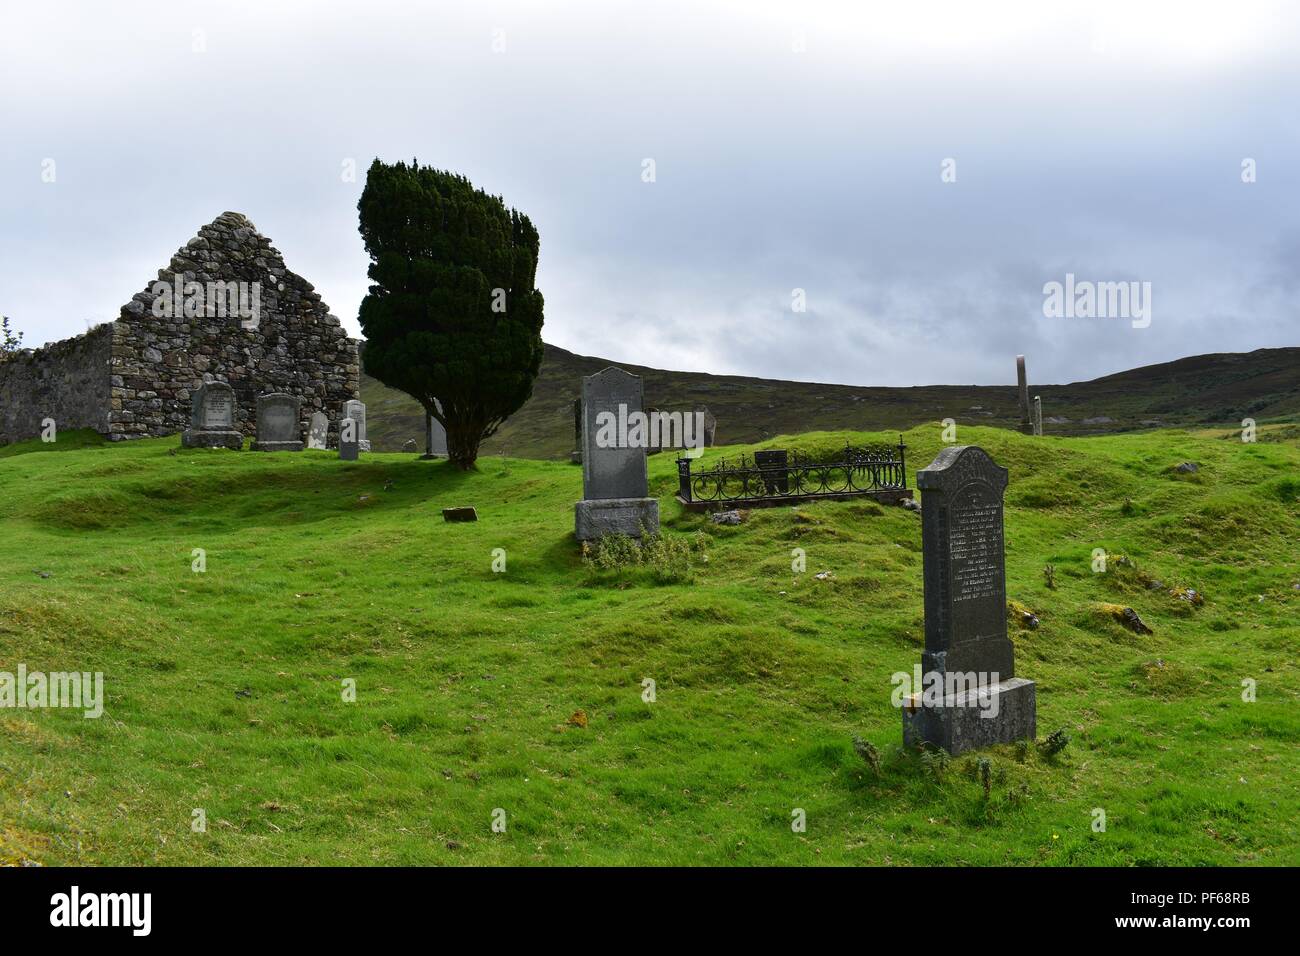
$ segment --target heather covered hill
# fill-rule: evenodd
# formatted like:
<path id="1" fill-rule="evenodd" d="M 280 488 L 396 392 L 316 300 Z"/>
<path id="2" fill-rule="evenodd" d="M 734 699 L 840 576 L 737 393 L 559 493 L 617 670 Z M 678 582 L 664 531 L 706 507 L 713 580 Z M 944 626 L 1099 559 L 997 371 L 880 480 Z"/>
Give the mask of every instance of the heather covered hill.
<path id="1" fill-rule="evenodd" d="M 1008 356 L 1007 386 L 932 385 L 908 388 L 843 386 L 662 370 L 580 355 L 548 344 L 532 398 L 484 446 L 484 453 L 534 458 L 566 459 L 573 447 L 572 400 L 579 392 L 581 378 L 614 363 L 643 377 L 646 403 L 670 409 L 707 405 L 717 418 L 720 444 L 756 443 L 774 435 L 820 430 L 901 430 L 951 417 L 961 424 L 1017 427 L 1019 419 L 1014 381 L 1014 356 Z M 1211 424 L 1238 425 L 1248 415 L 1260 422 L 1300 419 L 1300 347 L 1196 356 L 1067 385 L 1033 385 L 1032 355 L 1029 362 L 1031 393 L 1042 396 L 1047 433 L 1066 435 L 1100 434 L 1144 428 Z M 363 375 L 360 389 L 368 407 L 368 433 L 378 449 L 398 451 L 409 437 L 422 443 L 423 412 L 412 400 Z"/>

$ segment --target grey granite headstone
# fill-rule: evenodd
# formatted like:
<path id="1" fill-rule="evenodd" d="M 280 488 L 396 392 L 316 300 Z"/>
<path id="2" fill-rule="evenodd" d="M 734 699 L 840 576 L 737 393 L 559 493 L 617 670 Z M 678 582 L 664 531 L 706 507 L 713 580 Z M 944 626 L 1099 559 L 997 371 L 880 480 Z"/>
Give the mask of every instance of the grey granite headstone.
<path id="1" fill-rule="evenodd" d="M 205 384 L 193 392 L 191 427 L 182 433 L 182 447 L 225 447 L 237 450 L 243 449 L 243 434 L 234 427 L 234 416 L 237 405 L 233 390 L 228 384 L 214 382 Z"/>
<path id="2" fill-rule="evenodd" d="M 448 457 L 447 433 L 444 425 L 431 415 L 426 413 L 426 452 L 421 458 L 425 460 Z M 442 404 L 435 399 L 435 407 L 439 413 L 443 413 Z"/>
<path id="3" fill-rule="evenodd" d="M 358 432 L 357 438 L 359 450 L 363 452 L 371 452 L 371 446 L 367 437 L 366 418 L 366 405 L 359 400 L 347 400 L 343 406 L 343 417 L 352 419 L 356 424 Z"/>
<path id="4" fill-rule="evenodd" d="M 582 428 L 583 500 L 575 505 L 575 534 L 579 540 L 590 540 L 613 532 L 639 537 L 642 526 L 649 532 L 657 532 L 659 525 L 658 500 L 648 497 L 646 447 L 650 435 L 642 414 L 642 383 L 639 377 L 616 367 L 611 367 L 583 379 L 582 402 Z"/>
<path id="5" fill-rule="evenodd" d="M 717 422 L 716 418 L 707 406 L 701 406 L 695 410 L 703 414 L 703 440 L 702 447 L 714 447 L 716 440 L 716 428 Z"/>
<path id="6" fill-rule="evenodd" d="M 355 420 L 350 418 L 345 418 L 340 421 L 339 432 L 339 459 L 347 461 L 357 461 L 359 456 L 358 426 Z"/>
<path id="7" fill-rule="evenodd" d="M 308 449 L 327 450 L 329 426 L 329 421 L 326 414 L 318 411 L 312 414 L 308 434 L 307 445 Z"/>
<path id="8" fill-rule="evenodd" d="M 1017 355 L 1018 402 L 1020 415 L 1020 429 L 1023 434 L 1032 434 L 1031 411 L 1030 406 L 1025 359 L 1025 355 Z"/>
<path id="9" fill-rule="evenodd" d="M 975 446 L 951 446 L 943 449 L 931 464 L 917 473 L 917 486 L 923 493 L 922 514 L 925 620 L 925 649 L 921 661 L 926 681 L 933 675 L 958 691 L 944 693 L 940 699 L 923 699 L 920 689 L 903 702 L 903 741 L 910 746 L 929 741 L 954 754 L 977 747 L 1036 736 L 1034 682 L 1015 677 L 1013 647 L 1007 632 L 1003 499 L 1009 472 L 995 463 L 983 449 Z M 987 689 L 983 697 L 968 689 L 973 686 Z"/>
<path id="10" fill-rule="evenodd" d="M 257 397 L 256 438 L 251 447 L 257 451 L 302 451 L 303 445 L 300 436 L 300 400 L 298 396 L 285 393 L 272 393 Z"/>

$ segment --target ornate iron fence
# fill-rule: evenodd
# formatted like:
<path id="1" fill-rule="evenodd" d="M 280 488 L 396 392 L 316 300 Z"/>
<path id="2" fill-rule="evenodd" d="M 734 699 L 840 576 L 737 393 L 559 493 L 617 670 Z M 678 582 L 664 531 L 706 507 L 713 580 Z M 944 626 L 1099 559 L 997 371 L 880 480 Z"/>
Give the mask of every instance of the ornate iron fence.
<path id="1" fill-rule="evenodd" d="M 706 506 L 720 504 L 741 504 L 758 505 L 813 498 L 847 497 L 906 491 L 905 446 L 901 438 L 897 445 L 846 446 L 843 453 L 834 460 L 820 461 L 782 450 L 756 452 L 752 460 L 744 455 L 734 461 L 720 460 L 709 470 L 692 472 L 692 458 L 678 458 L 679 499 L 689 506 Z"/>

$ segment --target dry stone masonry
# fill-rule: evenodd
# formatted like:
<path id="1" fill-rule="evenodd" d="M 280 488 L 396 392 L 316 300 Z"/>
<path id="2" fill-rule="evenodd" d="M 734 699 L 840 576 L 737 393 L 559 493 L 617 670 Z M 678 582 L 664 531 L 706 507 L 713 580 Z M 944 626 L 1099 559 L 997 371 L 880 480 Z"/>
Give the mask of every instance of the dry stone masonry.
<path id="1" fill-rule="evenodd" d="M 173 434 L 192 425 L 193 393 L 205 383 L 228 383 L 235 398 L 233 429 L 250 438 L 255 430 L 257 396 L 275 391 L 298 397 L 302 416 L 319 410 L 334 418 L 358 394 L 360 369 L 357 348 L 309 282 L 287 269 L 280 254 L 241 213 L 226 212 L 200 230 L 122 310 L 117 320 L 82 336 L 21 354 L 0 366 L 0 444 L 39 436 L 41 420 L 52 417 L 60 431 L 90 427 L 113 440 Z"/>

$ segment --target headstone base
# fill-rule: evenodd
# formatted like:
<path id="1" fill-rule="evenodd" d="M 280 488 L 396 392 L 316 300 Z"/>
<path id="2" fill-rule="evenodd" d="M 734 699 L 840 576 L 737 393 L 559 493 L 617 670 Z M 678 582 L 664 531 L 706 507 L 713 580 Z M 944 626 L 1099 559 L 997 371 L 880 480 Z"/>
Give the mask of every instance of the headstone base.
<path id="1" fill-rule="evenodd" d="M 1036 695 L 1034 682 L 1023 678 L 1011 678 L 993 685 L 982 700 L 977 689 L 945 696 L 939 705 L 922 706 L 920 693 L 905 699 L 902 710 L 904 744 L 911 748 L 928 742 L 954 755 L 974 749 L 1023 739 L 1034 740 L 1036 735 Z"/>
<path id="2" fill-rule="evenodd" d="M 187 429 L 182 434 L 182 446 L 187 448 L 224 447 L 236 450 L 242 450 L 243 444 L 243 435 L 236 431 L 219 431 L 193 430 Z"/>
<path id="3" fill-rule="evenodd" d="M 575 506 L 575 536 L 580 541 L 595 540 L 606 534 L 622 534 L 640 538 L 643 526 L 648 533 L 658 532 L 659 526 L 658 499 L 646 498 L 591 499 L 577 502 Z"/>
<path id="4" fill-rule="evenodd" d="M 299 441 L 266 441 L 264 442 L 254 441 L 251 446 L 251 450 L 269 452 L 299 452 L 303 450 L 303 442 Z"/>
<path id="5" fill-rule="evenodd" d="M 446 457 L 441 455 L 433 454 L 426 454 L 419 455 L 419 460 L 437 460 Z"/>

